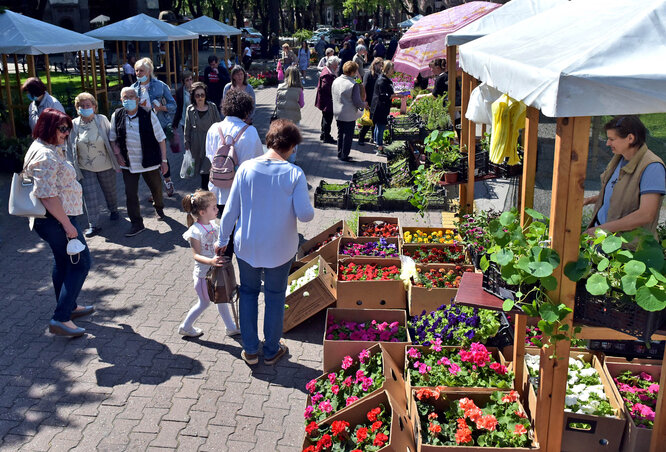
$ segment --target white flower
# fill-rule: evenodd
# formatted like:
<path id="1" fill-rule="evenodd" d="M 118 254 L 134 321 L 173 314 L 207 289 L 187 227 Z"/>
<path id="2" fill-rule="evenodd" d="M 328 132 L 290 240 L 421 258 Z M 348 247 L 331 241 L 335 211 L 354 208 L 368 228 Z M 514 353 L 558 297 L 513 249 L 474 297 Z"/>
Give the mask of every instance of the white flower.
<path id="1" fill-rule="evenodd" d="M 587 369 L 582 369 L 579 371 L 579 375 L 585 377 L 589 377 L 597 374 L 597 373 L 596 369 L 592 368 L 585 368 Z"/>
<path id="2" fill-rule="evenodd" d="M 565 398 L 565 406 L 572 406 L 577 404 L 578 402 L 578 396 L 573 394 L 571 395 L 567 395 Z"/>
<path id="3" fill-rule="evenodd" d="M 291 283 L 288 287 L 286 291 L 286 295 L 289 295 L 297 290 L 301 287 L 313 280 L 318 276 L 319 270 L 319 265 L 315 265 L 307 269 L 304 275 L 299 278 Z"/>
<path id="4" fill-rule="evenodd" d="M 580 360 L 570 357 L 569 360 L 569 366 L 574 366 L 575 368 L 582 369 L 584 366 L 583 362 L 580 361 Z"/>
<path id="5" fill-rule="evenodd" d="M 572 392 L 572 393 L 577 394 L 583 392 L 583 391 L 586 387 L 586 385 L 584 384 L 577 384 L 579 385 L 574 385 L 570 388 Z"/>
<path id="6" fill-rule="evenodd" d="M 578 377 L 577 376 L 573 374 L 569 374 L 568 377 L 568 383 L 569 385 L 573 385 L 578 381 Z"/>

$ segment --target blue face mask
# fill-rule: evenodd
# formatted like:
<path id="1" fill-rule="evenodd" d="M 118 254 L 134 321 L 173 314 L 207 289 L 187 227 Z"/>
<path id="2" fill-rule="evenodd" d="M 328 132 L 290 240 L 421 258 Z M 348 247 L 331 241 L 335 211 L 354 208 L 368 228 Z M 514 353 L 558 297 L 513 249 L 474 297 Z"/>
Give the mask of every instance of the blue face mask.
<path id="1" fill-rule="evenodd" d="M 38 98 L 29 93 L 27 93 L 27 97 L 30 101 L 34 101 Z"/>
<path id="2" fill-rule="evenodd" d="M 137 77 L 137 80 L 141 83 L 147 82 L 148 78 L 147 76 L 143 76 L 141 77 Z"/>
<path id="3" fill-rule="evenodd" d="M 137 107 L 137 103 L 135 99 L 126 99 L 122 101 L 123 108 L 124 107 L 127 111 L 131 111 L 136 109 Z"/>
<path id="4" fill-rule="evenodd" d="M 94 111 L 93 108 L 79 108 L 78 111 L 79 115 L 83 117 L 88 117 L 92 115 L 93 115 Z"/>

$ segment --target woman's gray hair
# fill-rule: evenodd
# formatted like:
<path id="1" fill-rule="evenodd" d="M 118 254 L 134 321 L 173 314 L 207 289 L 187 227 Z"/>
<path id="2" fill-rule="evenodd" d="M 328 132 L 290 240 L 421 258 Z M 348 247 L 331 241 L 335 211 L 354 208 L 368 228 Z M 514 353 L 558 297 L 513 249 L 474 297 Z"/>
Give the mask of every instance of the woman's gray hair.
<path id="1" fill-rule="evenodd" d="M 357 52 L 355 53 L 365 52 L 363 51 L 367 52 L 367 48 L 363 45 L 357 45 L 355 51 Z"/>
<path id="2" fill-rule="evenodd" d="M 326 62 L 326 66 L 329 68 L 336 66 L 339 66 L 341 59 L 336 56 L 331 56 L 327 58 Z"/>
<path id="3" fill-rule="evenodd" d="M 153 63 L 151 59 L 146 57 L 141 59 L 136 62 L 134 67 L 136 71 L 137 68 L 142 68 L 148 72 L 148 76 L 152 78 L 153 77 L 154 67 Z"/>
<path id="4" fill-rule="evenodd" d="M 120 93 L 121 99 L 125 93 L 131 91 L 135 94 L 136 97 L 138 97 L 138 95 L 137 90 L 130 86 L 131 87 L 126 87 L 122 88 Z"/>

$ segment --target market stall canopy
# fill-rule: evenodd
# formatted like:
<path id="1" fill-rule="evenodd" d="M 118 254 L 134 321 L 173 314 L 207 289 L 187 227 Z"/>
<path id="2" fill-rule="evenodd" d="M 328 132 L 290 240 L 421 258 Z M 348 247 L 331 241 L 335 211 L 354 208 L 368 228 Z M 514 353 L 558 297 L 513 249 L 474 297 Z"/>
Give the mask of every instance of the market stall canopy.
<path id="1" fill-rule="evenodd" d="M 438 58 L 446 58 L 446 47 L 444 38 L 430 43 L 404 49 L 398 48 L 393 59 L 395 70 L 415 77 L 420 73 L 423 77 L 432 75 L 432 71 L 429 66 L 430 62 Z"/>
<path id="2" fill-rule="evenodd" d="M 476 1 L 467 3 L 436 13 L 425 16 L 412 26 L 399 41 L 399 47 L 403 49 L 429 43 L 438 40 L 444 40 L 447 35 L 461 28 L 500 7 L 500 4 L 480 1 Z"/>
<path id="3" fill-rule="evenodd" d="M 90 21 L 91 24 L 101 24 L 106 23 L 110 21 L 110 17 L 105 15 L 98 15 L 98 16 L 91 20 Z"/>
<path id="4" fill-rule="evenodd" d="M 511 0 L 500 8 L 496 9 L 488 14 L 456 31 L 447 35 L 446 40 L 446 46 L 461 45 L 486 35 L 500 30 L 521 21 L 534 16 L 554 7 L 570 1 L 571 0 Z"/>
<path id="5" fill-rule="evenodd" d="M 417 15 L 398 24 L 398 26 L 402 28 L 408 28 L 415 24 L 418 21 L 424 17 L 420 14 Z"/>
<path id="6" fill-rule="evenodd" d="M 66 29 L 6 10 L 4 13 L 0 14 L 0 54 L 12 54 L 35 55 L 71 52 L 83 50 L 103 49 L 103 41 Z"/>
<path id="7" fill-rule="evenodd" d="M 178 27 L 201 35 L 212 36 L 226 36 L 228 37 L 241 34 L 241 30 L 218 21 L 207 16 L 202 16 L 182 24 Z"/>
<path id="8" fill-rule="evenodd" d="M 198 34 L 172 25 L 141 13 L 136 16 L 87 32 L 85 35 L 108 41 L 176 41 L 194 39 L 198 38 Z"/>
<path id="9" fill-rule="evenodd" d="M 460 47 L 460 62 L 466 72 L 495 88 L 542 111 L 546 115 L 552 117 L 587 116 L 665 112 L 666 106 L 666 0 L 644 0 L 640 2 L 621 0 L 586 0 L 569 2 L 514 25 L 466 44 Z"/>

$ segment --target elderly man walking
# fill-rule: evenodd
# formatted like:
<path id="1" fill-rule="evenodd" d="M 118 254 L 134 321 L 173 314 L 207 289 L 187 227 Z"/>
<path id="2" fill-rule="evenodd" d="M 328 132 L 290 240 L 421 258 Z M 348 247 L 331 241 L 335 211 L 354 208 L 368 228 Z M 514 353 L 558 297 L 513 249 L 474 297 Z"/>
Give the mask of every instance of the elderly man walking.
<path id="1" fill-rule="evenodd" d="M 166 136 L 155 113 L 138 107 L 138 95 L 134 88 L 128 87 L 122 89 L 121 96 L 123 107 L 116 110 L 112 116 L 109 138 L 123 175 L 128 215 L 131 222 L 131 228 L 124 236 L 129 237 L 137 235 L 145 229 L 140 210 L 138 191 L 139 179 L 141 175 L 151 191 L 154 206 L 159 220 L 165 219 L 161 177 L 167 171 L 166 144 Z"/>

